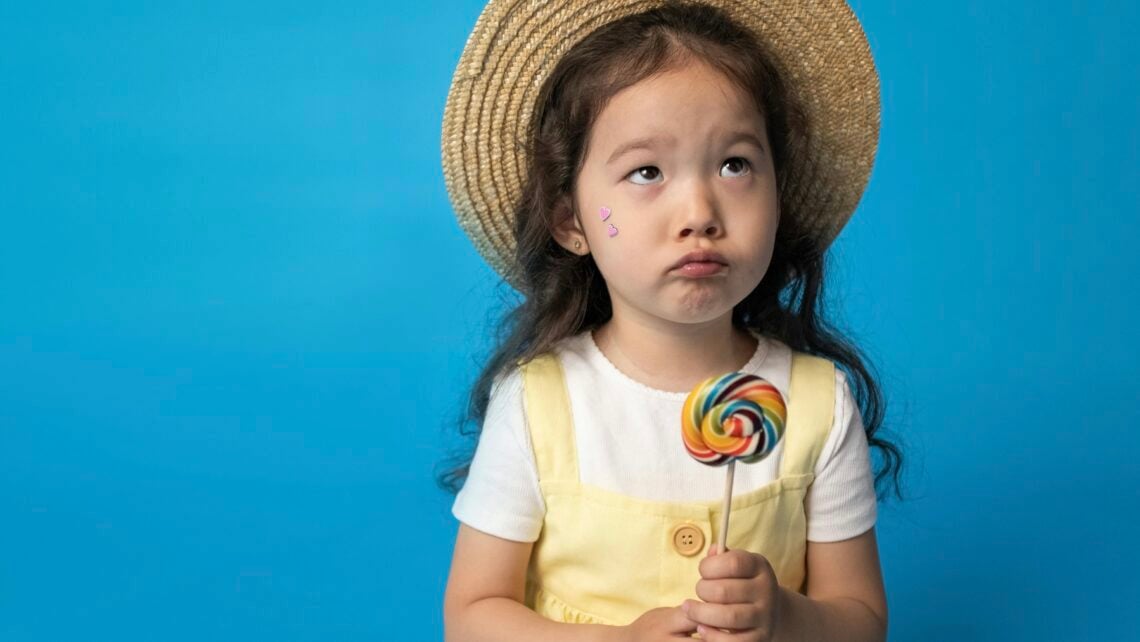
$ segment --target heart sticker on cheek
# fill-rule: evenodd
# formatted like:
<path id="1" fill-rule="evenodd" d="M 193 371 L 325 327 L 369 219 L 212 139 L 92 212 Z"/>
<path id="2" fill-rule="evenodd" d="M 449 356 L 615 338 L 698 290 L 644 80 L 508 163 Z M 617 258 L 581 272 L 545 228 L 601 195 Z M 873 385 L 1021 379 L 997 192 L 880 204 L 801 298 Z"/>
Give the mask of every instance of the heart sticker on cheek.
<path id="1" fill-rule="evenodd" d="M 600 210 L 600 216 L 602 221 L 605 221 L 609 219 L 611 215 L 611 209 L 603 206 Z"/>
<path id="2" fill-rule="evenodd" d="M 613 224 L 609 224 L 608 227 L 607 232 L 610 237 L 614 237 L 618 234 L 618 230 L 617 229 Z"/>

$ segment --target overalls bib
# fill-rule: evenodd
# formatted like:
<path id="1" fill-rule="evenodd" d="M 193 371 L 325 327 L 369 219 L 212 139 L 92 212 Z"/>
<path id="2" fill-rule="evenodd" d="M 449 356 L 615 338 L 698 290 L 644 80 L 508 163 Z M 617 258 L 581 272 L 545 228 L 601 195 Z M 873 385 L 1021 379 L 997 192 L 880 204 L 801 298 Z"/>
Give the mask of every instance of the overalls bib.
<path id="1" fill-rule="evenodd" d="M 718 541 L 723 502 L 666 502 L 637 499 L 581 483 L 569 400 L 560 362 L 554 355 L 543 355 L 522 367 L 526 411 L 546 513 L 541 533 L 534 546 L 527 576 L 525 604 L 548 619 L 564 622 L 627 625 L 652 608 L 678 605 L 686 599 L 696 599 L 695 586 L 700 577 L 698 567 L 710 544 Z M 774 569 L 779 585 L 801 592 L 805 578 L 806 524 L 804 497 L 814 478 L 815 465 L 834 420 L 835 366 L 828 360 L 793 351 L 782 459 L 776 480 L 758 489 L 732 498 L 728 546 L 764 555 Z M 679 434 L 679 415 L 677 448 L 683 448 Z"/>

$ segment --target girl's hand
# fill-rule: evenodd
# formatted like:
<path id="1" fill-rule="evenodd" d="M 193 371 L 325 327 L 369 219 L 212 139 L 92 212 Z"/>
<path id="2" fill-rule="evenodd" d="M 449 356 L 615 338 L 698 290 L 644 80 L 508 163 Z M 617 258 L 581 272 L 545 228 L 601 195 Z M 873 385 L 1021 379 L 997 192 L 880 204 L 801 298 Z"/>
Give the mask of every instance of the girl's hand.
<path id="1" fill-rule="evenodd" d="M 742 550 L 732 550 L 718 555 L 714 544 L 707 557 L 698 565 L 702 579 L 696 584 L 696 593 L 704 602 L 688 600 L 680 607 L 698 626 L 698 630 L 703 640 L 762 641 L 774 640 L 780 621 L 783 597 L 772 567 L 763 556 Z"/>
<path id="2" fill-rule="evenodd" d="M 661 607 L 646 612 L 636 620 L 627 626 L 619 628 L 620 634 L 617 638 L 622 642 L 655 642 L 661 640 L 673 640 L 690 638 L 696 630 L 696 624 L 678 607 Z"/>

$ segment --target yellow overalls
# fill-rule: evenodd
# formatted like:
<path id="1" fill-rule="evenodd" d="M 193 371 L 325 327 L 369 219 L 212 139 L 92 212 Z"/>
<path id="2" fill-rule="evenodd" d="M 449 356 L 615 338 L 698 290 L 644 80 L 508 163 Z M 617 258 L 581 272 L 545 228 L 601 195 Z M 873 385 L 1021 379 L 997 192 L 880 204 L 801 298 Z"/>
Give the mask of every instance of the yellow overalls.
<path id="1" fill-rule="evenodd" d="M 546 513 L 539 539 L 535 543 L 527 576 L 526 606 L 555 621 L 625 625 L 652 608 L 678 605 L 686 598 L 696 599 L 695 586 L 699 579 L 698 564 L 719 536 L 722 501 L 675 503 L 637 499 L 580 483 L 569 401 L 559 360 L 546 354 L 522 366 L 526 411 Z M 835 367 L 829 360 L 793 352 L 784 448 L 777 479 L 758 489 L 732 498 L 728 547 L 759 553 L 769 560 L 781 586 L 802 592 L 805 576 L 806 522 L 803 499 L 814 478 L 815 464 L 830 431 L 834 415 Z M 682 447 L 678 417 L 677 448 Z"/>

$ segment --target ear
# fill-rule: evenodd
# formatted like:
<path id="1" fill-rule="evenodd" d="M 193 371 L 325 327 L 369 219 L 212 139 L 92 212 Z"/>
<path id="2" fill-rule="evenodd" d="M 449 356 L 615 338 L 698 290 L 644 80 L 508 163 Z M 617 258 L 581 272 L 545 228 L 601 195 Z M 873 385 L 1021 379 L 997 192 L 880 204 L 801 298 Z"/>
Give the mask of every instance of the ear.
<path id="1" fill-rule="evenodd" d="M 557 243 L 569 252 L 582 256 L 589 254 L 589 245 L 570 195 L 565 195 L 559 201 L 555 209 L 553 236 Z"/>

